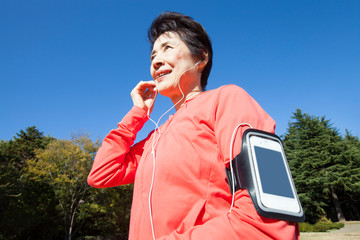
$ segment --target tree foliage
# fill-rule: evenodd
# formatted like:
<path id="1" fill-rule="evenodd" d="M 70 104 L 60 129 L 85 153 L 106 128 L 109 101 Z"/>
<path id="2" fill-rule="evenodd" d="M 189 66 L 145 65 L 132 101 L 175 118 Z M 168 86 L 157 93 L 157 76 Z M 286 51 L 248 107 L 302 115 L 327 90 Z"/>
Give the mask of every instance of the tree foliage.
<path id="1" fill-rule="evenodd" d="M 79 215 L 80 219 L 85 219 L 86 224 L 81 228 L 81 236 L 91 236 L 95 239 L 97 236 L 101 236 L 107 239 L 128 239 L 129 224 L 132 199 L 132 185 L 126 185 L 112 188 L 98 189 L 92 188 L 88 191 L 89 195 L 89 200 L 85 202 L 82 206 L 83 211 Z"/>
<path id="2" fill-rule="evenodd" d="M 347 140 L 343 140 L 336 128 L 332 127 L 331 122 L 323 117 L 316 117 L 303 113 L 298 108 L 292 117 L 294 121 L 289 123 L 289 128 L 283 139 L 285 149 L 296 187 L 308 221 L 314 222 L 325 216 L 335 220 L 343 220 L 347 217 L 351 217 L 344 207 L 344 203 L 352 199 L 352 204 L 355 204 L 354 200 L 359 193 L 358 189 L 360 178 L 359 179 L 360 170 L 355 149 L 359 146 L 355 144 L 356 140 L 349 136 L 347 138 L 352 139 L 354 146 L 350 147 Z"/>
<path id="3" fill-rule="evenodd" d="M 32 159 L 27 160 L 27 171 L 31 179 L 40 182 L 44 182 L 50 186 L 53 190 L 63 217 L 64 223 L 64 227 L 66 239 L 71 239 L 79 228 L 75 229 L 75 216 L 81 204 L 87 200 L 85 194 L 90 188 L 87 183 L 87 176 L 91 168 L 93 158 L 98 148 L 98 144 L 94 144 L 87 136 L 79 136 L 71 140 L 55 140 L 50 143 L 46 149 L 40 149 L 36 150 L 36 156 Z M 81 222 L 77 224 L 80 226 Z"/>
<path id="4" fill-rule="evenodd" d="M 345 218 L 350 220 L 352 219 L 356 220 L 360 219 L 360 142 L 358 137 L 354 136 L 347 130 L 345 136 L 343 139 L 343 150 L 342 157 L 347 164 L 348 171 L 343 171 L 344 180 L 344 184 L 346 187 L 343 191 L 340 197 L 342 201 L 342 205 L 344 209 Z"/>
<path id="5" fill-rule="evenodd" d="M 24 176 L 27 160 L 35 156 L 35 150 L 44 148 L 54 139 L 45 135 L 33 126 L 21 131 L 11 140 L 7 141 L 0 141 L 0 236 L 9 239 L 48 239 L 53 238 L 58 235 L 57 221 L 53 199 L 53 192 L 46 184 L 29 181 Z"/>
<path id="6" fill-rule="evenodd" d="M 21 130 L 12 141 L 0 141 L 0 239 L 67 239 L 71 238 L 82 239 L 96 239 L 100 236 L 112 239 L 127 239 L 132 195 L 132 185 L 122 186 L 114 188 L 102 189 L 90 188 L 87 184 L 86 179 L 96 152 L 99 146 L 99 142 L 93 142 L 86 136 L 76 136 L 71 140 L 59 140 L 46 136 L 35 127 L 29 127 L 25 131 Z"/>

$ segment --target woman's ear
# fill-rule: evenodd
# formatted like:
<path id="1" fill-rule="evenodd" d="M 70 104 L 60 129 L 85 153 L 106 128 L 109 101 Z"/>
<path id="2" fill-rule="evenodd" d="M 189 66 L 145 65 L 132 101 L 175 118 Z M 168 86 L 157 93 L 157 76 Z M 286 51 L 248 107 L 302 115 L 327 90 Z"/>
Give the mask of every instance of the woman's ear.
<path id="1" fill-rule="evenodd" d="M 204 50 L 201 58 L 201 60 L 200 58 L 198 65 L 197 63 L 197 68 L 201 70 L 202 71 L 207 64 L 208 62 L 208 53 L 205 51 Z"/>

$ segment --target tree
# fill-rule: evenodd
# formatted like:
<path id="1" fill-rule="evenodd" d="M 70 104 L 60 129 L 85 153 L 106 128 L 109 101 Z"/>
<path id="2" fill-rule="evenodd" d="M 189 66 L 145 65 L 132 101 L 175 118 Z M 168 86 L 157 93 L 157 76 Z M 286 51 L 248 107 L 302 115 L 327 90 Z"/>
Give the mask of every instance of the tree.
<path id="1" fill-rule="evenodd" d="M 117 187 L 100 189 L 92 188 L 88 191 L 88 199 L 82 206 L 83 211 L 77 216 L 87 223 L 82 227 L 81 232 L 82 236 L 93 237 L 95 240 L 98 235 L 107 239 L 128 239 L 130 212 L 132 200 L 132 185 L 126 185 Z"/>
<path id="2" fill-rule="evenodd" d="M 24 177 L 24 173 L 27 159 L 34 157 L 36 149 L 44 148 L 54 139 L 45 135 L 34 126 L 19 131 L 12 140 L 6 141 L 0 141 L 0 229 L 1 235 L 7 239 L 48 239 L 53 238 L 57 230 L 57 225 L 54 206 L 52 201 L 53 191 L 45 184 L 29 181 Z"/>
<path id="3" fill-rule="evenodd" d="M 92 162 L 98 148 L 98 142 L 94 143 L 86 136 L 77 136 L 71 140 L 55 140 L 50 143 L 46 149 L 38 149 L 34 158 L 27 161 L 27 171 L 31 179 L 40 182 L 44 182 L 51 186 L 58 201 L 58 207 L 63 217 L 65 239 L 71 239 L 81 227 L 81 223 L 76 223 L 76 214 L 83 203 L 87 201 L 86 197 L 86 193 L 90 188 L 87 183 L 87 176 L 91 168 Z"/>
<path id="4" fill-rule="evenodd" d="M 360 142 L 358 137 L 354 136 L 346 129 L 346 133 L 342 141 L 343 145 L 342 144 L 343 150 L 342 157 L 347 164 L 347 171 L 343 171 L 343 175 L 347 177 L 343 181 L 345 186 L 340 195 L 340 199 L 345 210 L 344 209 L 345 218 L 351 220 L 360 220 L 360 157 Z"/>
<path id="5" fill-rule="evenodd" d="M 283 139 L 285 149 L 294 180 L 300 199 L 305 210 L 306 217 L 309 222 L 315 222 L 325 215 L 336 220 L 344 220 L 345 218 L 341 201 L 341 195 L 345 192 L 351 192 L 351 189 L 356 186 L 353 176 L 354 175 L 352 166 L 347 158 L 343 156 L 344 150 L 344 144 L 338 131 L 330 123 L 325 117 L 316 117 L 303 113 L 298 108 L 292 117 L 294 121 L 289 123 L 289 128 Z"/>
<path id="6" fill-rule="evenodd" d="M 62 239 L 74 236 L 79 239 L 94 239 L 100 236 L 113 239 L 127 239 L 132 195 L 132 185 L 121 186 L 115 188 L 101 189 L 89 188 L 86 183 L 86 179 L 99 144 L 98 142 L 94 143 L 85 136 L 74 137 L 71 141 L 59 140 L 46 136 L 35 127 L 29 127 L 25 131 L 21 130 L 12 141 L 0 141 L 0 239 Z"/>

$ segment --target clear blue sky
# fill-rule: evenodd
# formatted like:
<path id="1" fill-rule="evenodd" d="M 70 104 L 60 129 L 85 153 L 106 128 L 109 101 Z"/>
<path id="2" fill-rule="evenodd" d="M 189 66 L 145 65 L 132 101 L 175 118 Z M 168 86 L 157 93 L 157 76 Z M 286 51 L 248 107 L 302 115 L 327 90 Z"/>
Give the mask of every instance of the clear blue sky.
<path id="1" fill-rule="evenodd" d="M 22 129 L 35 125 L 46 134 L 63 139 L 70 138 L 73 133 L 86 132 L 93 138 L 103 139 L 132 106 L 130 92 L 139 80 L 150 80 L 149 66 L 150 62 L 147 30 L 154 18 L 164 10 L 177 11 L 191 16 L 205 27 L 213 42 L 214 62 L 207 89 L 213 89 L 225 84 L 236 84 L 247 90 L 277 122 L 277 135 L 285 133 L 292 115 L 296 108 L 315 116 L 326 116 L 342 134 L 348 129 L 356 136 L 360 136 L 360 100 L 360 1 L 303 0 L 295 1 L 187 1 L 93 0 L 30 1 L 26 0 L 0 0 L 0 139 L 9 140 Z M 171 106 L 171 102 L 163 98 L 158 98 L 152 118 L 156 119 Z M 149 121 L 138 137 L 143 138 L 154 126 Z"/>

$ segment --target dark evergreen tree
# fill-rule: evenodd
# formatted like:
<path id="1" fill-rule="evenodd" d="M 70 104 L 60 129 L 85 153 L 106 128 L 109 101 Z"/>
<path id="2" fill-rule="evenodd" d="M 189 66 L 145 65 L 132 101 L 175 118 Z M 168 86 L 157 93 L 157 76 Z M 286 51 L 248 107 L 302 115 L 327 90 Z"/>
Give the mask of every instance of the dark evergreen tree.
<path id="1" fill-rule="evenodd" d="M 21 130 L 11 141 L 0 141 L 0 236 L 6 239 L 55 239 L 59 235 L 57 218 L 55 208 L 55 200 L 53 192 L 47 184 L 37 183 L 28 180 L 24 175 L 27 160 L 35 157 L 35 150 L 45 148 L 53 138 L 46 136 L 35 127 L 28 127 L 25 131 Z"/>
<path id="2" fill-rule="evenodd" d="M 290 122 L 287 132 L 284 136 L 284 146 L 297 190 L 307 217 L 307 221 L 311 222 L 315 222 L 324 216 L 336 220 L 345 220 L 343 194 L 347 193 L 352 196 L 354 187 L 358 186 L 357 174 L 359 170 L 354 169 L 354 165 L 350 163 L 349 157 L 344 156 L 344 144 L 337 129 L 332 126 L 329 121 L 323 117 L 319 118 L 302 112 L 298 108 L 292 117 L 294 121 Z"/>
<path id="3" fill-rule="evenodd" d="M 342 173 L 343 178 L 341 179 L 343 182 L 343 186 L 342 191 L 339 197 L 344 210 L 344 215 L 347 220 L 360 220 L 360 142 L 358 137 L 354 136 L 346 129 L 346 133 L 342 141 L 343 145 L 343 153 L 342 155 L 343 161 L 347 163 L 347 166 Z"/>

